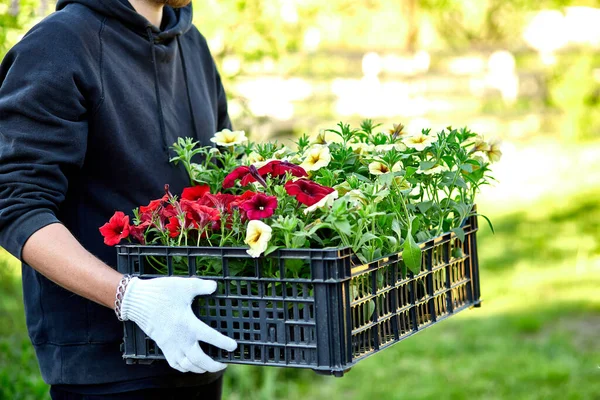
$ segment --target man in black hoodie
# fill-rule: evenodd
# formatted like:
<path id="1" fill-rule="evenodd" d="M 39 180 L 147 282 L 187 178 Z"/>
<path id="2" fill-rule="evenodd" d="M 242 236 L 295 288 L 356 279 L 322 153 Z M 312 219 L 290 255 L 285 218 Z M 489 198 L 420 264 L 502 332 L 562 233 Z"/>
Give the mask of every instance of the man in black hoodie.
<path id="1" fill-rule="evenodd" d="M 31 29 L 7 55 L 0 66 L 0 244 L 23 262 L 22 275 L 27 325 L 44 380 L 50 385 L 53 398 L 85 398 L 85 394 L 103 396 L 126 392 L 133 398 L 161 398 L 183 398 L 219 398 L 223 365 L 208 358 L 198 347 L 199 339 L 232 352 L 237 344 L 198 321 L 188 308 L 193 296 L 214 291 L 214 282 L 191 278 L 128 279 L 115 270 L 116 250 L 104 245 L 98 229 L 117 210 L 130 210 L 162 195 L 165 182 L 177 193 L 187 184 L 186 171 L 169 163 L 169 146 L 180 136 L 192 136 L 205 145 L 216 131 L 230 127 L 223 87 L 204 38 L 192 24 L 191 0 L 58 0 L 57 11 Z M 121 356 L 122 327 L 114 311 L 117 288 L 125 293 L 117 316 L 137 322 L 160 346 L 170 364 L 126 365 Z"/>

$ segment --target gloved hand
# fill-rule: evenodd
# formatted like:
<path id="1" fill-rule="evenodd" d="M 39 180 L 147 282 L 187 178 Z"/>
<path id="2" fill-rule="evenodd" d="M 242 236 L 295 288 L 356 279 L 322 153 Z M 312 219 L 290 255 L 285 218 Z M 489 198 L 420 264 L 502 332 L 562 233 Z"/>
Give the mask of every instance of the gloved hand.
<path id="1" fill-rule="evenodd" d="M 208 295 L 216 290 L 216 282 L 197 278 L 169 277 L 148 279 L 144 280 L 134 277 L 127 286 L 121 305 L 121 317 L 125 320 L 130 320 L 136 323 L 149 337 L 153 339 L 162 351 L 171 367 L 182 372 L 190 371 L 195 373 L 214 372 L 224 369 L 226 365 L 215 361 L 206 355 L 200 347 L 198 341 L 205 342 L 228 351 L 236 350 L 237 344 L 234 340 L 223 335 L 202 322 L 195 316 L 190 306 L 193 299 L 199 295 Z"/>

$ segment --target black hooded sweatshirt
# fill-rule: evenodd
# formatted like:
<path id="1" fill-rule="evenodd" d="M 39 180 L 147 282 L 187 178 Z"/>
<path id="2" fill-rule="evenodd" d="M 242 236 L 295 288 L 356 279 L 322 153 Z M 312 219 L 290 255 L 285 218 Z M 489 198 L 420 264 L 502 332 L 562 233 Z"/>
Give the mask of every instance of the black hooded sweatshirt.
<path id="1" fill-rule="evenodd" d="M 59 0 L 57 11 L 32 28 L 5 57 L 0 68 L 0 245 L 20 259 L 24 243 L 33 233 L 49 224 L 60 222 L 93 254 L 111 266 L 116 266 L 116 249 L 105 245 L 98 229 L 118 210 L 126 212 L 161 196 L 167 182 L 176 194 L 190 182 L 184 169 L 169 162 L 169 147 L 179 137 L 193 137 L 206 146 L 216 131 L 230 127 L 223 88 L 205 39 L 192 24 L 192 4 L 182 9 L 165 8 L 161 28 L 155 27 L 133 9 L 127 0 Z M 28 330 L 38 358 L 43 378 L 49 384 L 88 385 L 141 379 L 150 386 L 157 385 L 144 378 L 171 375 L 199 382 L 216 378 L 213 374 L 181 374 L 164 363 L 149 365 L 126 365 L 120 353 L 123 330 L 113 311 L 65 290 L 24 264 L 22 271 L 24 299 Z"/>

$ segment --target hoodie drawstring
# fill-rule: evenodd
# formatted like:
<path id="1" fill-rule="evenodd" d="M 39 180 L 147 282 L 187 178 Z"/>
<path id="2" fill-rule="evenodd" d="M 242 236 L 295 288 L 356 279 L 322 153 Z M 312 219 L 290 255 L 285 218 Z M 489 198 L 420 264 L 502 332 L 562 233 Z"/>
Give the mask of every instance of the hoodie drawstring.
<path id="1" fill-rule="evenodd" d="M 159 87 L 158 69 L 157 65 L 155 49 L 154 44 L 154 39 L 152 33 L 152 29 L 149 27 L 147 27 L 148 38 L 151 48 L 152 59 L 154 71 L 155 94 L 156 98 L 160 129 L 162 137 L 163 145 L 163 149 L 169 159 L 169 152 L 166 135 L 166 131 L 163 113 Z"/>
<path id="2" fill-rule="evenodd" d="M 181 59 L 183 72 L 184 81 L 186 88 L 189 110 L 191 116 L 193 132 L 194 132 L 194 138 L 200 140 L 198 134 L 192 105 L 190 89 L 188 81 L 188 77 L 185 59 L 184 52 L 183 52 L 179 36 L 176 38 Z"/>

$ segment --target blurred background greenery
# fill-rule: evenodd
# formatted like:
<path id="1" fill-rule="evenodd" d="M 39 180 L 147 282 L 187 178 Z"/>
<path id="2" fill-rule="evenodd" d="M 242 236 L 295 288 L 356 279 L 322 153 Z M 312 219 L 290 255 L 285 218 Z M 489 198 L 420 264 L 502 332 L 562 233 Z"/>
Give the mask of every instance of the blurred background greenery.
<path id="1" fill-rule="evenodd" d="M 600 0 L 228 0 L 195 1 L 195 23 L 206 36 L 224 78 L 234 125 L 247 130 L 256 140 L 288 139 L 304 132 L 312 134 L 341 120 L 356 123 L 366 117 L 388 125 L 402 121 L 412 132 L 423 127 L 468 126 L 482 134 L 503 139 L 504 159 L 493 167 L 499 183 L 482 191 L 478 209 L 495 221 L 496 235 L 483 224 L 479 236 L 483 307 L 463 313 L 358 364 L 345 378 L 321 377 L 309 371 L 233 366 L 228 371 L 224 399 L 370 399 L 600 399 L 600 114 Z M 0 252 L 0 399 L 48 399 L 25 328 L 18 262 Z M 0 59 L 31 26 L 53 10 L 55 2 L 46 0 L 0 0 Z"/>

